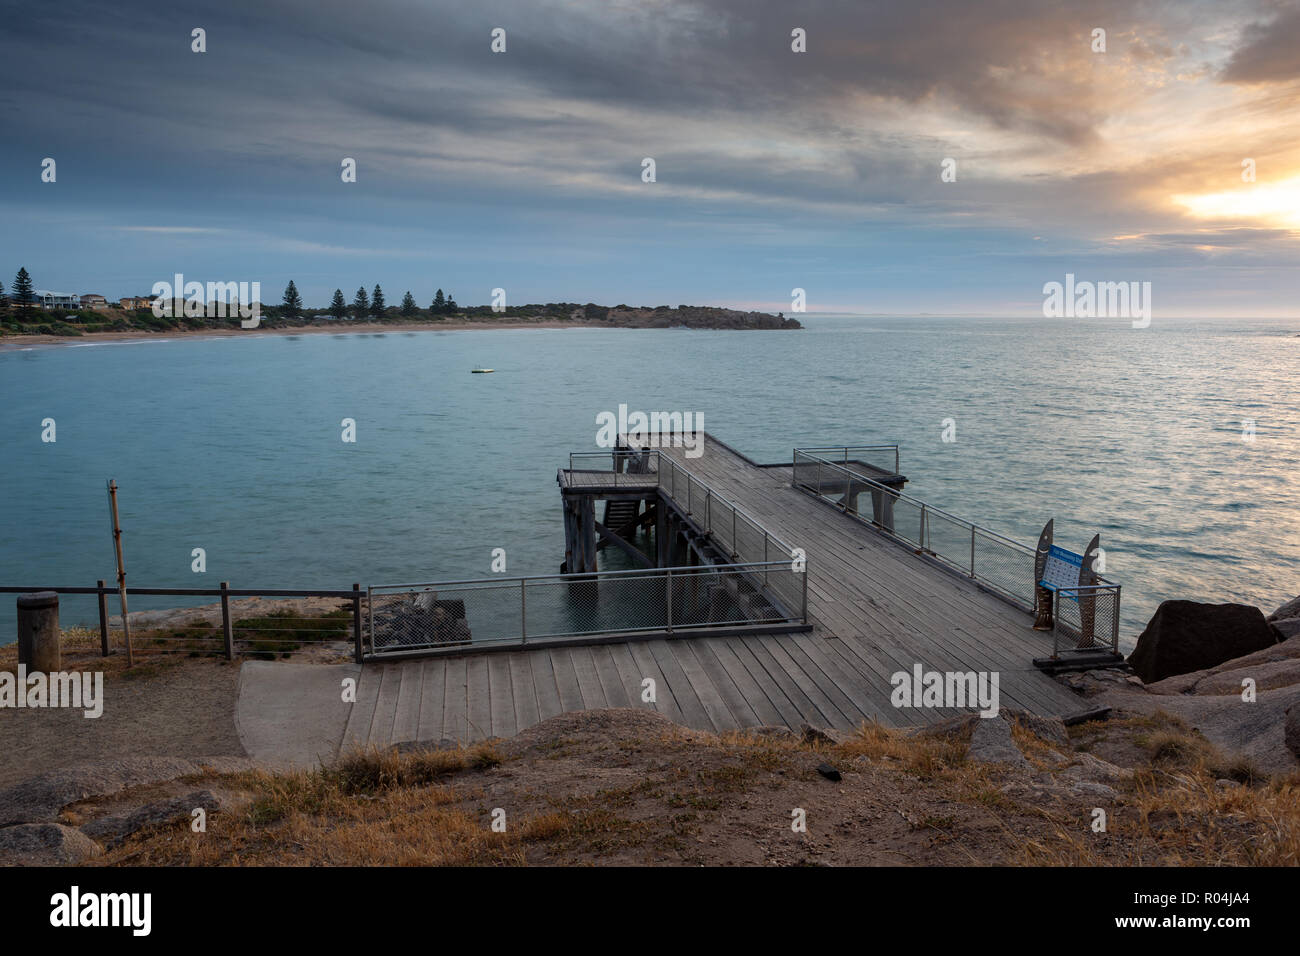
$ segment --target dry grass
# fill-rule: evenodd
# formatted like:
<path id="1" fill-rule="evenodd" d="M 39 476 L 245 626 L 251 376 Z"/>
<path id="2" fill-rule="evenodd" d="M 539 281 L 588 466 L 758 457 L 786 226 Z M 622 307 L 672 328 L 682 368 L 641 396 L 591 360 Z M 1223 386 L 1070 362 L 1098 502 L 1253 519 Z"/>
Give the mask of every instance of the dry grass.
<path id="1" fill-rule="evenodd" d="M 1192 730 L 1161 717 L 1124 725 L 1121 732 L 1141 737 L 1148 760 L 1106 803 L 1106 832 L 1090 828 L 1097 796 L 1070 797 L 1069 780 L 1056 778 L 1070 756 L 1019 727 L 1012 732 L 1034 768 L 1029 774 L 969 762 L 961 736 L 919 736 L 869 723 L 841 742 L 809 744 L 795 737 L 669 732 L 557 735 L 520 750 L 490 743 L 454 750 L 356 752 L 329 769 L 310 773 L 247 773 L 220 778 L 221 787 L 249 795 L 239 811 L 211 815 L 207 834 L 192 834 L 184 821 L 140 834 L 99 861 L 108 864 L 197 865 L 517 865 L 537 863 L 868 863 L 1068 865 L 1297 865 L 1300 861 L 1300 776 L 1260 783 L 1249 766 L 1226 767 Z M 806 807 L 810 834 L 790 833 L 790 807 Z M 816 775 L 820 761 L 837 766 L 845 779 L 832 783 Z M 491 825 L 495 808 L 508 808 L 506 832 L 494 832 Z M 1226 769 L 1254 783 L 1221 785 Z M 1052 790 L 1048 800 L 1028 784 Z"/>
<path id="2" fill-rule="evenodd" d="M 490 743 L 473 747 L 402 754 L 395 751 L 361 751 L 345 756 L 333 768 L 311 772 L 274 773 L 255 771 L 215 778 L 226 790 L 247 792 L 250 798 L 241 813 L 202 834 L 191 833 L 186 821 L 148 831 L 100 860 L 102 864 L 169 865 L 463 865 L 523 863 L 526 845 L 567 833 L 573 823 L 559 814 L 549 813 L 509 820 L 505 834 L 492 831 L 490 807 L 473 813 L 460 805 L 468 794 L 449 785 L 456 774 L 484 771 L 499 764 L 501 757 Z"/>
<path id="3" fill-rule="evenodd" d="M 1050 840 L 1028 842 L 1016 862 L 1026 865 L 1241 866 L 1300 866 L 1300 774 L 1258 786 L 1220 787 L 1214 773 L 1202 769 L 1172 774 L 1155 768 L 1138 772 L 1122 806 L 1107 809 L 1106 832 L 1057 829 Z"/>

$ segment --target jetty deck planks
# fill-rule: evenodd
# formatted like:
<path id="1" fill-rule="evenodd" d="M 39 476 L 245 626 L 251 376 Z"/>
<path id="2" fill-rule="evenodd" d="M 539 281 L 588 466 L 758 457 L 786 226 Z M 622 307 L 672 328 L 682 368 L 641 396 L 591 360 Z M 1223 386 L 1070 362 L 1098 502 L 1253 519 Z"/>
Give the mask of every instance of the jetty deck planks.
<path id="1" fill-rule="evenodd" d="M 610 706 L 650 707 L 687 726 L 712 731 L 801 722 L 849 730 L 870 719 L 892 726 L 913 726 L 957 714 L 953 709 L 896 709 L 890 702 L 890 675 L 921 665 L 927 671 L 998 671 L 1002 705 L 1063 717 L 1087 709 L 1079 698 L 1031 665 L 1048 650 L 1050 638 L 1032 629 L 1031 618 L 959 576 L 922 559 L 898 543 L 791 486 L 790 468 L 760 468 L 719 443 L 705 443 L 703 456 L 686 460 L 682 449 L 661 449 L 808 557 L 809 633 L 674 638 L 603 645 L 522 649 L 467 657 L 372 664 L 364 666 L 343 746 L 393 744 L 404 740 L 468 742 L 511 734 L 561 712 Z M 645 678 L 655 681 L 656 701 L 641 701 Z"/>

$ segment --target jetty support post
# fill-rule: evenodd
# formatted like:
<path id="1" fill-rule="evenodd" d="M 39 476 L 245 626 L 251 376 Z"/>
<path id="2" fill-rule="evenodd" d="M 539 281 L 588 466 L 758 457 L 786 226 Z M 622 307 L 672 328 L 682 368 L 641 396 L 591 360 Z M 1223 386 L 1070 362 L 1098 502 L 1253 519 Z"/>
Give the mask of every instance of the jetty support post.
<path id="1" fill-rule="evenodd" d="M 59 622 L 59 595 L 51 590 L 21 595 L 17 598 L 17 627 L 18 661 L 33 671 L 48 674 L 61 671 L 61 652 Z"/>
<path id="2" fill-rule="evenodd" d="M 223 581 L 219 585 L 221 592 L 221 599 L 222 621 L 225 655 L 228 660 L 233 660 L 234 656 L 233 631 L 229 602 L 229 582 Z"/>

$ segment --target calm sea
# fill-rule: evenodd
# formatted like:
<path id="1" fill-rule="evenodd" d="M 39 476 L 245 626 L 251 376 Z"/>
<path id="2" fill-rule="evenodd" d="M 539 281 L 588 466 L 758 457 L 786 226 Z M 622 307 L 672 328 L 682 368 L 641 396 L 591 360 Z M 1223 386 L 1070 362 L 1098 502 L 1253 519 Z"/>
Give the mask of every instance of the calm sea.
<path id="1" fill-rule="evenodd" d="M 81 344 L 0 353 L 0 584 L 81 585 L 115 577 L 105 480 L 118 480 L 129 584 L 166 586 L 327 587 L 489 576 L 493 547 L 506 548 L 509 574 L 556 573 L 564 541 L 555 475 L 570 451 L 594 448 L 597 412 L 619 408 L 699 412 L 709 431 L 758 460 L 789 460 L 794 445 L 899 442 L 911 494 L 1032 544 L 1047 517 L 1056 517 L 1057 542 L 1079 550 L 1100 531 L 1109 576 L 1124 584 L 1126 644 L 1162 599 L 1174 597 L 1275 606 L 1300 592 L 1300 402 L 1300 323 L 1277 321 L 1157 321 L 1142 331 L 1116 321 L 809 317 L 802 333 L 667 330 L 530 330 L 240 337 Z M 64 599 L 64 623 L 94 620 L 90 600 Z M 2 597 L 0 644 L 15 638 L 12 596 Z M 206 574 L 190 570 L 194 548 L 206 550 Z M 356 443 L 340 441 L 344 418 L 356 420 Z M 133 610 L 185 603 L 139 597 Z M 55 419 L 57 441 L 41 441 L 45 418 Z M 956 441 L 942 441 L 945 420 L 951 418 Z M 477 364 L 496 368 L 493 375 L 470 375 Z"/>

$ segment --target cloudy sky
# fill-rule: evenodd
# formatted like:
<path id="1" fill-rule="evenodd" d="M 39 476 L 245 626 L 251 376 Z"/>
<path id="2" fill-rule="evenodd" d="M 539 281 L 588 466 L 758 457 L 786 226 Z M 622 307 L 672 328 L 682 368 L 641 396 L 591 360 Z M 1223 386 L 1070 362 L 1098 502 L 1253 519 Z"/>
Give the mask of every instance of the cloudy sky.
<path id="1" fill-rule="evenodd" d="M 289 0 L 0 2 L 5 32 L 0 70 L 0 280 L 25 265 L 41 289 L 140 295 L 177 271 L 200 281 L 260 281 L 269 302 L 294 278 L 310 306 L 324 306 L 333 289 L 381 284 L 392 302 L 409 288 L 424 305 L 441 286 L 464 304 L 486 304 L 494 287 L 506 287 L 509 300 L 711 304 L 790 310 L 790 289 L 806 288 L 809 311 L 1041 315 L 1043 283 L 1065 278 L 1151 281 L 1156 315 L 1296 315 L 1300 310 L 1300 4 L 1275 0 L 1095 0 L 911 0 L 904 2 L 749 0 Z M 343 158 L 356 159 L 357 182 L 341 182 Z M 57 182 L 41 182 L 43 158 L 56 160 Z M 206 30 L 206 53 L 191 52 L 193 29 Z M 657 182 L 642 182 L 643 158 L 655 159 Z M 791 51 L 793 29 L 806 30 L 806 53 Z M 506 52 L 491 51 L 493 28 L 505 29 Z M 956 182 L 941 182 L 941 164 L 955 159 Z M 1096 29 L 1105 29 L 1106 52 L 1093 52 Z M 1244 159 L 1254 160 L 1255 182 L 1243 182 Z"/>

